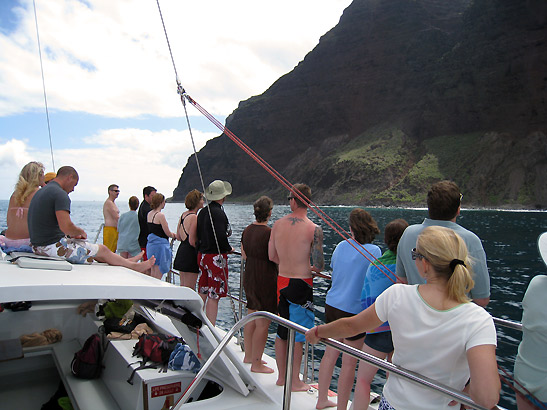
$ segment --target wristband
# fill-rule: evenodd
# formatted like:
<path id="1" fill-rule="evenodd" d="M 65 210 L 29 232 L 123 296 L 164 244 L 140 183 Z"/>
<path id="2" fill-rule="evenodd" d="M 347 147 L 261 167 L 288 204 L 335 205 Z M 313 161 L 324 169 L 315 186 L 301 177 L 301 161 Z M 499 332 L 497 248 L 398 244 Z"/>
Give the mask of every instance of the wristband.
<path id="1" fill-rule="evenodd" d="M 317 338 L 319 338 L 318 334 L 318 330 L 319 326 L 317 326 L 315 327 L 315 331 L 314 333 Z"/>

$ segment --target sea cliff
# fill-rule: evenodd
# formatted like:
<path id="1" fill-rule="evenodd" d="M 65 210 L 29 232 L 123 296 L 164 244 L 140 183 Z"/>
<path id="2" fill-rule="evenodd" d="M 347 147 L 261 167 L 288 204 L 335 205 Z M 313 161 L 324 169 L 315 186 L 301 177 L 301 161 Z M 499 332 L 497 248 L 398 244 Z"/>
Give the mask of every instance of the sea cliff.
<path id="1" fill-rule="evenodd" d="M 450 179 L 458 183 L 469 206 L 547 208 L 547 3 L 542 0 L 515 1 L 511 0 L 355 0 L 344 12 L 338 24 L 321 38 L 318 45 L 290 72 L 280 78 L 264 93 L 241 102 L 226 121 L 226 126 L 291 182 L 305 182 L 312 188 L 314 201 L 323 204 L 348 204 L 406 206 L 424 206 L 427 188 L 438 179 Z M 232 201 L 251 201 L 264 193 L 280 201 L 287 191 L 242 151 L 224 134 L 209 141 L 198 154 L 207 184 L 214 179 L 229 180 L 233 186 Z M 189 190 L 200 186 L 194 158 L 190 156 L 173 195 L 173 201 L 182 201 Z"/>

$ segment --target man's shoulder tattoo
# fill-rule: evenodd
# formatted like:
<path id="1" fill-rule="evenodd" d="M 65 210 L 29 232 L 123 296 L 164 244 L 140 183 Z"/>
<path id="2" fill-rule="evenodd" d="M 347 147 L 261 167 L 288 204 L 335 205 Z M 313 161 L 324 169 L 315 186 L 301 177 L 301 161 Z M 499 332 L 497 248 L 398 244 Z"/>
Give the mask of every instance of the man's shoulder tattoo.
<path id="1" fill-rule="evenodd" d="M 295 217 L 288 217 L 289 221 L 291 221 L 291 225 L 295 225 L 295 224 L 300 222 L 304 222 L 305 221 L 301 218 Z"/>

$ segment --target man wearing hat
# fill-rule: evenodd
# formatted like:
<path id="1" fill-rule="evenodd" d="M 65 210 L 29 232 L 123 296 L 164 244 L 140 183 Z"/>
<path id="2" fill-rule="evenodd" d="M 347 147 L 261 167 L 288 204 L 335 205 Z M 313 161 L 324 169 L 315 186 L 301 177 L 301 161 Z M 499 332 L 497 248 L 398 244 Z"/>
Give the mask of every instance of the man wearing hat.
<path id="1" fill-rule="evenodd" d="M 230 226 L 227 217 L 222 208 L 226 196 L 232 193 L 232 188 L 230 182 L 215 180 L 207 188 L 204 194 L 209 204 L 199 212 L 197 218 L 197 239 L 198 261 L 201 272 L 198 283 L 198 291 L 204 302 L 206 315 L 214 326 L 217 318 L 219 298 L 227 296 L 228 276 L 227 254 L 234 251 L 227 239 L 231 234 Z"/>

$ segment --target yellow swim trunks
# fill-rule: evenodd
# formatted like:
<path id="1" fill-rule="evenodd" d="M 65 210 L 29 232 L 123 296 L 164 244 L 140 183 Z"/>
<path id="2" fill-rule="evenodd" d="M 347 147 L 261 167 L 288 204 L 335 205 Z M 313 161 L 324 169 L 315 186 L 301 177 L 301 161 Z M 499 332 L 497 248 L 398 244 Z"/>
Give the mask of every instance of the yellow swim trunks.
<path id="1" fill-rule="evenodd" d="M 109 248 L 115 254 L 117 247 L 118 233 L 117 228 L 109 226 L 105 226 L 103 229 L 103 244 Z"/>

